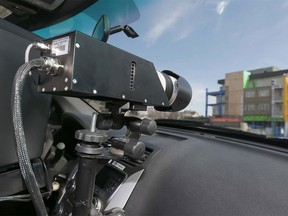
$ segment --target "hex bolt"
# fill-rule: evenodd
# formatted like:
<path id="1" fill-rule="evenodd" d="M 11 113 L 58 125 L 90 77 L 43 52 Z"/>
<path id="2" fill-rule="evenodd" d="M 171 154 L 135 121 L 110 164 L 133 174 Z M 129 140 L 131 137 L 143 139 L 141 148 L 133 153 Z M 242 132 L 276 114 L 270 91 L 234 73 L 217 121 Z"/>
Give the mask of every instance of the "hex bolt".
<path id="1" fill-rule="evenodd" d="M 52 190 L 54 191 L 58 191 L 60 188 L 60 183 L 56 181 L 53 181 L 52 186 Z"/>

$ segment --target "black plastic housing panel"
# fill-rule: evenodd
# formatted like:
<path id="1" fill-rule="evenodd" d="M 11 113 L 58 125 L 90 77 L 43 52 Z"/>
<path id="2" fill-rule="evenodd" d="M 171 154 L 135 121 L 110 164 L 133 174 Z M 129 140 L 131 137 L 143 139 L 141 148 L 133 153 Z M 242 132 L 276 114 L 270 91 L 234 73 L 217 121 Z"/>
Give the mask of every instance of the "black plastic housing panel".
<path id="1" fill-rule="evenodd" d="M 0 143 L 0 168 L 6 166 L 16 163 L 18 160 L 16 153 L 16 146 L 12 121 L 11 102 L 11 93 L 14 76 L 17 70 L 24 62 L 24 56 L 25 50 L 29 43 L 42 39 L 33 34 L 18 27 L 4 20 L 0 19 L 0 87 L 1 85 L 0 97 L 1 101 L 0 106 L 0 136 L 1 140 Z M 36 158 L 41 156 L 45 137 L 48 114 L 51 98 L 51 96 L 38 93 L 35 81 L 28 77 L 23 94 L 22 109 L 24 129 L 29 152 L 30 158 Z M 31 57 L 39 57 L 39 53 L 33 51 Z"/>
<path id="2" fill-rule="evenodd" d="M 54 76 L 47 76 L 41 75 L 41 80 L 39 84 L 39 91 L 47 93 L 75 97 L 94 98 L 104 100 L 116 100 L 127 101 L 155 106 L 168 106 L 168 99 L 164 91 L 153 63 L 120 49 L 79 32 L 73 32 L 43 41 L 51 45 L 52 49 L 51 53 L 43 53 L 43 56 L 53 57 L 59 60 L 60 64 L 64 65 L 64 69 L 60 71 Z"/>

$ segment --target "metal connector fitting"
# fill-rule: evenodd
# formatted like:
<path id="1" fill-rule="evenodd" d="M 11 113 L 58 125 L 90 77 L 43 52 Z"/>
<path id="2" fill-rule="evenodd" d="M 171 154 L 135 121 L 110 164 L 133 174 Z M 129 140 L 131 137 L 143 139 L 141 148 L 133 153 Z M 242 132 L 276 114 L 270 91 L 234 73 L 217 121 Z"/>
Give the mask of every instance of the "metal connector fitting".
<path id="1" fill-rule="evenodd" d="M 34 48 L 37 49 L 44 51 L 45 50 L 50 50 L 50 46 L 47 44 L 40 42 L 34 42 L 33 45 Z"/>
<path id="2" fill-rule="evenodd" d="M 64 68 L 64 66 L 60 64 L 58 59 L 56 59 L 48 57 L 42 57 L 42 58 L 44 61 L 44 65 L 40 68 L 38 69 L 41 71 L 46 73 L 47 74 L 55 76 L 59 71 L 59 70 Z"/>

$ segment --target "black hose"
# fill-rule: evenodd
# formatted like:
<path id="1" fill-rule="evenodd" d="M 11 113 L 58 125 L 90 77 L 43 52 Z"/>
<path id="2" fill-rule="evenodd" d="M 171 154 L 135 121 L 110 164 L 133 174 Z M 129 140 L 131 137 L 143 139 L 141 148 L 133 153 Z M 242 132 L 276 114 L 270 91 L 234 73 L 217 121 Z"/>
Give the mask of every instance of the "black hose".
<path id="1" fill-rule="evenodd" d="M 17 153 L 20 169 L 23 178 L 28 191 L 30 195 L 37 214 L 43 216 L 48 215 L 46 209 L 35 175 L 33 171 L 29 156 L 27 147 L 25 137 L 22 119 L 22 110 L 21 105 L 23 88 L 24 88 L 25 81 L 31 69 L 35 68 L 39 68 L 45 65 L 44 59 L 40 58 L 38 59 L 34 59 L 24 64 L 18 69 L 14 79 L 12 91 L 12 99 L 11 97 L 12 105 L 12 113 L 14 130 L 15 134 Z"/>

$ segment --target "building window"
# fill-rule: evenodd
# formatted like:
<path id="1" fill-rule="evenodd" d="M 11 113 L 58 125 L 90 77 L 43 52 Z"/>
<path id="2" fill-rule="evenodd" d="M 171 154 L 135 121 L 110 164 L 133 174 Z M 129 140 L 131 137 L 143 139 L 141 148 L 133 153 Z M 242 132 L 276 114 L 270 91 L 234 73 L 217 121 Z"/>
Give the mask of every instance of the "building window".
<path id="1" fill-rule="evenodd" d="M 269 97 L 270 95 L 270 91 L 267 89 L 262 89 L 264 90 L 259 90 L 258 92 L 258 96 L 261 97 Z"/>
<path id="2" fill-rule="evenodd" d="M 276 112 L 278 113 L 282 113 L 283 111 L 283 104 L 276 104 L 275 106 L 274 104 Z"/>
<path id="3" fill-rule="evenodd" d="M 255 91 L 246 91 L 245 94 L 245 98 L 254 98 L 255 96 Z"/>
<path id="4" fill-rule="evenodd" d="M 278 89 L 276 90 L 274 90 L 274 99 L 277 100 L 282 100 L 283 99 L 282 92 L 284 90 L 280 89 L 281 90 Z"/>
<path id="5" fill-rule="evenodd" d="M 258 110 L 261 111 L 269 111 L 270 109 L 270 104 L 266 103 L 260 103 L 262 104 L 258 104 Z"/>
<path id="6" fill-rule="evenodd" d="M 253 104 L 246 104 L 244 107 L 244 111 L 248 112 L 253 111 L 255 111 L 255 105 Z"/>

